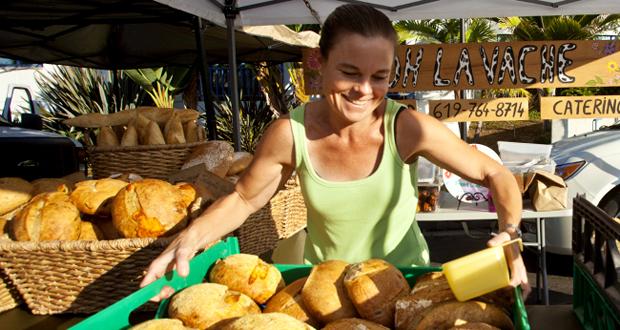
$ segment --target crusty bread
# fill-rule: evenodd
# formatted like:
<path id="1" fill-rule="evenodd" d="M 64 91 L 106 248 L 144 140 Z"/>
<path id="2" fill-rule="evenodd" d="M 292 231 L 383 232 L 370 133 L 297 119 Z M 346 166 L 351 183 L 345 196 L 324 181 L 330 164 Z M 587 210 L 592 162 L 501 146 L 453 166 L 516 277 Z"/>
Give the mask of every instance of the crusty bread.
<path id="1" fill-rule="evenodd" d="M 231 145 L 225 141 L 209 141 L 202 145 L 200 145 L 193 149 L 192 152 L 182 167 L 182 169 L 189 168 L 202 163 L 206 164 L 208 170 L 222 178 L 225 177 L 233 161 L 233 157 L 234 151 Z"/>
<path id="2" fill-rule="evenodd" d="M 135 118 L 137 114 L 143 115 L 148 119 L 163 125 L 169 118 L 172 113 L 171 109 L 167 109 L 151 107 L 139 107 L 134 109 L 129 109 L 114 113 L 109 114 L 91 113 L 64 120 L 63 123 L 70 126 L 95 128 L 99 127 L 108 126 L 126 125 Z M 176 109 L 175 112 L 179 114 L 181 121 L 185 122 L 198 119 L 199 112 L 191 109 Z"/>
<path id="3" fill-rule="evenodd" d="M 130 122 L 127 126 L 123 135 L 120 142 L 120 146 L 135 146 L 139 145 L 139 140 L 137 128 L 133 122 Z"/>
<path id="4" fill-rule="evenodd" d="M 185 326 L 201 329 L 207 329 L 222 322 L 248 314 L 259 314 L 261 311 L 257 304 L 249 297 L 241 293 L 228 289 L 226 286 L 214 283 L 201 283 L 186 288 L 173 296 L 168 307 L 168 314 L 170 317 L 182 320 Z"/>
<path id="5" fill-rule="evenodd" d="M 4 177 L 0 179 L 0 214 L 5 214 L 28 202 L 32 198 L 34 189 L 33 185 L 27 181 L 16 177 Z"/>
<path id="6" fill-rule="evenodd" d="M 449 330 L 501 330 L 498 328 L 493 326 L 486 323 L 480 322 L 468 322 L 466 323 L 457 325 L 448 329 Z M 462 322 L 457 322 L 460 323 Z"/>
<path id="7" fill-rule="evenodd" d="M 144 138 L 144 145 L 159 145 L 166 144 L 165 139 L 161 130 L 159 126 L 156 122 L 152 121 L 150 121 L 146 128 L 146 130 Z"/>
<path id="8" fill-rule="evenodd" d="M 301 295 L 301 291 L 308 277 L 303 277 L 293 282 L 278 292 L 272 297 L 268 301 L 263 311 L 265 313 L 270 313 L 277 312 L 284 313 L 293 317 L 314 327 L 318 327 L 319 323 L 306 312 Z"/>
<path id="9" fill-rule="evenodd" d="M 97 146 L 100 147 L 112 147 L 119 146 L 119 141 L 117 136 L 114 130 L 109 126 L 105 126 L 100 128 L 97 136 Z"/>
<path id="10" fill-rule="evenodd" d="M 379 259 L 370 259 L 365 261 L 353 264 L 348 267 L 344 280 L 344 284 L 347 290 L 348 295 L 357 311 L 363 318 L 383 325 L 389 328 L 393 327 L 394 319 L 394 305 L 397 299 L 408 294 L 410 289 L 408 283 L 400 271 L 395 267 L 386 261 Z"/>
<path id="11" fill-rule="evenodd" d="M 185 139 L 187 143 L 192 143 L 197 142 L 199 141 L 198 130 L 199 129 L 195 120 L 186 122 L 183 126 L 184 133 L 185 135 Z"/>
<path id="12" fill-rule="evenodd" d="M 352 303 L 347 294 L 343 281 L 348 264 L 340 260 L 329 260 L 314 266 L 302 290 L 302 297 L 304 305 L 313 318 L 324 324 L 343 318 L 357 317 L 357 313 Z"/>
<path id="13" fill-rule="evenodd" d="M 258 256 L 249 254 L 235 254 L 217 261 L 211 270 L 209 276 L 210 282 L 222 284 L 233 290 L 240 292 L 247 295 L 259 304 L 263 304 L 270 298 L 280 289 L 284 287 L 284 282 L 281 274 L 276 267 L 261 260 Z"/>
<path id="14" fill-rule="evenodd" d="M 241 173 L 248 167 L 251 162 L 253 158 L 253 154 L 246 152 L 235 152 L 233 155 L 233 162 L 226 175 L 227 176 L 237 175 Z"/>
<path id="15" fill-rule="evenodd" d="M 16 240 L 23 241 L 73 240 L 75 240 L 79 237 L 80 227 L 80 215 L 78 209 L 70 200 L 67 194 L 60 192 L 38 194 L 15 217 L 11 227 L 13 236 Z"/>
<path id="16" fill-rule="evenodd" d="M 120 190 L 113 200 L 112 207 L 112 217 L 114 226 L 125 238 L 142 237 L 156 237 L 172 234 L 185 227 L 187 222 L 188 208 L 195 198 L 195 190 L 188 184 L 182 184 L 174 186 L 167 182 L 155 179 L 143 179 L 129 184 Z"/>
<path id="17" fill-rule="evenodd" d="M 346 318 L 331 322 L 320 330 L 389 330 L 389 328 L 383 326 L 383 325 L 370 321 L 362 319 L 356 318 Z"/>
<path id="18" fill-rule="evenodd" d="M 76 171 L 61 178 L 67 181 L 71 184 L 70 189 L 71 187 L 71 192 L 74 188 L 76 183 L 79 182 L 83 181 L 87 179 L 83 171 Z"/>
<path id="19" fill-rule="evenodd" d="M 395 304 L 395 311 L 394 324 L 395 328 L 400 330 L 409 329 L 414 329 L 417 324 L 421 321 L 424 311 L 442 302 L 457 300 L 452 292 L 446 279 L 441 272 L 432 272 L 419 276 L 410 294 L 398 299 Z"/>
<path id="20" fill-rule="evenodd" d="M 110 204 L 112 200 L 121 189 L 125 187 L 128 183 L 122 180 L 107 178 L 104 179 L 83 181 L 76 184 L 75 189 L 71 194 L 71 199 L 81 212 L 90 215 L 110 215 Z"/>
<path id="21" fill-rule="evenodd" d="M 72 183 L 65 179 L 59 178 L 43 178 L 37 179 L 31 182 L 34 188 L 33 195 L 37 195 L 41 193 L 48 192 L 59 192 L 70 193 L 72 189 Z"/>
<path id="22" fill-rule="evenodd" d="M 110 240 L 122 238 L 123 237 L 120 233 L 114 226 L 111 217 L 94 217 L 89 219 L 91 221 L 96 224 L 96 225 L 101 231 L 103 235 L 104 239 Z"/>
<path id="23" fill-rule="evenodd" d="M 189 330 L 194 328 L 189 328 L 184 326 L 182 321 L 177 319 L 163 318 L 155 319 L 146 321 L 138 324 L 130 328 L 130 330 Z"/>
<path id="24" fill-rule="evenodd" d="M 80 221 L 80 231 L 78 239 L 81 240 L 101 240 L 105 239 L 103 232 L 96 226 L 96 224 L 90 221 Z"/>
<path id="25" fill-rule="evenodd" d="M 183 126 L 178 116 L 175 112 L 166 123 L 164 129 L 164 137 L 167 144 L 177 144 L 186 143 L 186 139 L 183 130 Z"/>
<path id="26" fill-rule="evenodd" d="M 264 314 L 250 314 L 246 315 L 227 323 L 220 328 L 222 330 L 273 330 L 279 329 L 294 330 L 310 330 L 315 328 L 290 316 L 282 313 L 266 313 Z"/>
<path id="27" fill-rule="evenodd" d="M 485 323 L 504 330 L 510 330 L 514 329 L 512 322 L 508 316 L 499 308 L 492 305 L 477 301 L 457 302 L 459 301 L 449 301 L 437 305 L 422 312 L 423 316 L 420 322 L 412 329 L 448 329 L 454 326 L 461 325 L 467 323 L 476 323 L 478 322 Z"/>

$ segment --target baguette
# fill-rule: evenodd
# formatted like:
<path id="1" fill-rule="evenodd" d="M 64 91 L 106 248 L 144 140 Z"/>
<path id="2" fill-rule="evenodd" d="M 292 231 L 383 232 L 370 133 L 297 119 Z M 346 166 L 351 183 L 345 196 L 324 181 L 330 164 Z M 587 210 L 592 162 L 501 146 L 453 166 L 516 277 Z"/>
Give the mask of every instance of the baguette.
<path id="1" fill-rule="evenodd" d="M 97 136 L 97 146 L 102 147 L 110 147 L 119 146 L 119 141 L 117 136 L 113 129 L 109 126 L 103 126 L 105 127 L 101 127 Z"/>
<path id="2" fill-rule="evenodd" d="M 160 124 L 164 124 L 169 118 L 172 113 L 172 109 L 167 109 L 151 107 L 140 107 L 133 109 L 129 109 L 114 113 L 109 114 L 91 113 L 64 120 L 63 123 L 70 126 L 89 128 L 97 128 L 107 126 L 127 125 L 138 113 L 143 115 L 149 119 L 154 121 Z M 173 110 L 178 113 L 182 123 L 197 119 L 199 114 L 198 111 L 190 109 Z"/>
<path id="3" fill-rule="evenodd" d="M 166 123 L 164 129 L 164 135 L 166 144 L 181 144 L 186 143 L 186 140 L 183 129 L 183 126 L 177 114 L 173 112 L 173 114 L 170 118 Z"/>
<path id="4" fill-rule="evenodd" d="M 128 125 L 122 137 L 120 144 L 122 146 L 135 146 L 139 145 L 138 134 L 137 130 L 133 122 L 129 124 Z"/>

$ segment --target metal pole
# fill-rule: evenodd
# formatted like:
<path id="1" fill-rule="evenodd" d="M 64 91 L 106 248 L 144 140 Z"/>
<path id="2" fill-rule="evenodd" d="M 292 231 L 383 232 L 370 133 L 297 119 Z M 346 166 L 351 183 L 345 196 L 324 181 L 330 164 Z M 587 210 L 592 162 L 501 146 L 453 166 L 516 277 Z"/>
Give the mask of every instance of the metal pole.
<path id="1" fill-rule="evenodd" d="M 232 105 L 233 119 L 232 117 L 233 125 L 233 139 L 235 151 L 241 151 L 240 134 L 239 105 L 238 83 L 236 53 L 235 30 L 234 24 L 238 11 L 235 4 L 235 1 L 231 0 L 227 0 L 224 12 L 226 18 L 227 32 L 227 38 L 229 42 L 228 49 L 229 71 L 229 83 Z"/>
<path id="2" fill-rule="evenodd" d="M 204 43 L 204 34 L 202 20 L 201 18 L 196 16 L 195 19 L 195 33 L 197 50 L 199 55 L 199 64 L 201 83 L 204 100 L 205 110 L 207 117 L 207 122 L 208 140 L 215 140 L 217 136 L 216 118 L 210 87 L 210 81 L 208 75 L 208 65 L 205 54 Z"/>
<path id="3" fill-rule="evenodd" d="M 460 136 L 462 140 L 467 141 L 467 123 L 465 122 L 459 122 L 459 128 Z M 461 43 L 465 43 L 466 41 L 466 19 L 461 19 Z M 460 96 L 461 100 L 466 99 L 466 95 L 465 90 L 462 89 L 458 92 L 460 92 Z"/>

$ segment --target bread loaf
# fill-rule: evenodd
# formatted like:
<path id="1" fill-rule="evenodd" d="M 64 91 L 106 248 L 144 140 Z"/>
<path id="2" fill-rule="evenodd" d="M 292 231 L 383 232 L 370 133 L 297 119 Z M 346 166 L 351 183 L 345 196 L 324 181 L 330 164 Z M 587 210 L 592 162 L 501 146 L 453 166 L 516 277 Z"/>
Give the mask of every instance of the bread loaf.
<path id="1" fill-rule="evenodd" d="M 410 288 L 407 281 L 398 269 L 386 261 L 379 259 L 370 259 L 368 260 L 350 265 L 347 270 L 344 279 L 344 284 L 347 290 L 348 295 L 357 311 L 363 318 L 383 325 L 389 328 L 393 327 L 394 319 L 394 305 L 397 299 L 408 294 Z"/>
<path id="2" fill-rule="evenodd" d="M 0 214 L 5 214 L 28 202 L 32 198 L 34 189 L 33 185 L 27 181 L 20 178 L 12 177 L 4 177 L 0 179 Z"/>
<path id="3" fill-rule="evenodd" d="M 185 133 L 185 139 L 187 143 L 194 143 L 199 141 L 198 130 L 199 129 L 196 122 L 192 120 L 187 122 L 183 125 L 184 135 Z"/>
<path id="4" fill-rule="evenodd" d="M 442 302 L 453 301 L 456 299 L 446 279 L 441 272 L 432 272 L 419 276 L 414 287 L 409 295 L 399 298 L 395 304 L 395 328 L 400 330 L 409 329 L 415 329 L 418 323 L 421 321 L 424 311 Z"/>
<path id="5" fill-rule="evenodd" d="M 105 127 L 101 127 L 97 136 L 97 146 L 100 147 L 112 147 L 119 146 L 119 141 L 117 136 L 113 129 L 109 126 L 103 126 Z"/>
<path id="6" fill-rule="evenodd" d="M 233 156 L 233 162 L 226 175 L 227 176 L 237 175 L 241 173 L 248 167 L 251 162 L 253 158 L 253 154 L 246 152 L 235 152 Z"/>
<path id="7" fill-rule="evenodd" d="M 128 183 L 119 179 L 103 178 L 105 179 L 93 180 L 88 180 L 77 183 L 75 189 L 71 194 L 71 199 L 73 202 L 81 212 L 90 215 L 110 215 L 110 205 L 112 200 L 121 189 L 125 187 Z"/>
<path id="8" fill-rule="evenodd" d="M 38 194 L 33 198 L 14 219 L 11 227 L 13 236 L 16 240 L 23 241 L 75 240 L 78 239 L 80 231 L 80 215 L 78 209 L 70 200 L 67 194 L 60 192 Z"/>
<path id="9" fill-rule="evenodd" d="M 153 121 L 149 121 L 148 126 L 147 124 L 143 145 L 159 145 L 166 144 L 164 137 L 160 128 L 158 124 Z"/>
<path id="10" fill-rule="evenodd" d="M 104 235 L 100 229 L 92 222 L 88 221 L 81 221 L 80 224 L 80 231 L 78 239 L 81 240 L 101 240 L 105 239 Z"/>
<path id="11" fill-rule="evenodd" d="M 284 287 L 284 282 L 278 269 L 274 266 L 265 262 L 255 255 L 245 254 L 235 254 L 217 261 L 210 272 L 209 277 L 211 282 L 225 285 L 232 290 L 240 292 L 248 296 L 258 303 L 263 304 L 270 298 L 280 289 Z"/>
<path id="12" fill-rule="evenodd" d="M 34 188 L 33 195 L 37 195 L 41 193 L 48 192 L 59 192 L 70 193 L 72 189 L 72 184 L 67 180 L 59 178 L 43 178 L 37 179 L 31 182 Z"/>
<path id="13" fill-rule="evenodd" d="M 310 330 L 314 328 L 288 315 L 281 313 L 266 313 L 264 314 L 250 314 L 246 315 L 227 323 L 220 328 L 222 330 L 274 330 L 278 329 L 295 330 Z"/>
<path id="14" fill-rule="evenodd" d="M 112 207 L 112 217 L 114 226 L 125 238 L 142 237 L 156 237 L 172 234 L 185 227 L 188 213 L 187 208 L 195 198 L 195 190 L 188 184 L 181 184 L 174 186 L 167 182 L 155 179 L 143 179 L 129 184 L 120 190 L 113 200 Z"/>
<path id="15" fill-rule="evenodd" d="M 138 324 L 130 328 L 130 330 L 191 330 L 192 328 L 185 327 L 181 321 L 177 319 L 163 318 L 158 319 L 150 320 Z"/>
<path id="16" fill-rule="evenodd" d="M 167 144 L 179 144 L 186 143 L 185 136 L 183 130 L 183 126 L 176 112 L 175 112 L 166 123 L 164 129 L 164 137 Z"/>
<path id="17" fill-rule="evenodd" d="M 308 313 L 320 322 L 324 324 L 343 318 L 357 317 L 357 313 L 353 305 L 346 292 L 343 281 L 348 263 L 338 260 L 329 260 L 314 266 L 302 290 L 302 299 Z"/>
<path id="18" fill-rule="evenodd" d="M 389 330 L 389 328 L 383 326 L 383 325 L 366 320 L 357 318 L 346 318 L 331 322 L 321 329 L 324 330 Z"/>
<path id="19" fill-rule="evenodd" d="M 306 311 L 301 295 L 301 291 L 308 277 L 303 277 L 293 282 L 278 292 L 272 297 L 268 301 L 263 311 L 265 313 L 269 313 L 280 312 L 291 316 L 314 327 L 318 327 L 318 322 L 311 317 Z"/>
<path id="20" fill-rule="evenodd" d="M 87 179 L 83 171 L 76 171 L 61 178 L 69 182 L 70 184 L 71 192 L 74 188 L 76 183 Z"/>
<path id="21" fill-rule="evenodd" d="M 222 178 L 225 177 L 229 169 L 232 164 L 234 151 L 232 147 L 228 142 L 222 141 L 209 141 L 202 145 L 200 145 L 194 148 L 188 159 L 182 167 L 184 169 L 192 167 L 199 164 L 204 163 L 208 170 Z"/>
<path id="22" fill-rule="evenodd" d="M 123 237 L 119 231 L 114 227 L 112 219 L 109 217 L 96 217 L 88 219 L 97 225 L 96 226 L 101 230 L 103 235 L 104 239 L 111 240 L 118 239 Z"/>
<path id="23" fill-rule="evenodd" d="M 228 289 L 226 286 L 214 283 L 203 283 L 190 286 L 184 289 L 173 296 L 168 307 L 168 316 L 181 320 L 185 326 L 200 329 L 219 328 L 219 323 L 248 314 L 260 314 L 260 309 L 252 299 L 241 293 Z"/>
<path id="24" fill-rule="evenodd" d="M 449 330 L 501 330 L 498 328 L 493 326 L 486 323 L 478 322 L 468 322 L 463 324 L 457 325 L 448 329 Z M 456 323 L 460 323 L 462 322 L 458 322 Z"/>
<path id="25" fill-rule="evenodd" d="M 139 135 L 136 127 L 133 121 L 128 124 L 126 129 L 123 135 L 121 140 L 120 145 L 124 147 L 127 146 L 135 146 L 139 145 Z"/>
<path id="26" fill-rule="evenodd" d="M 510 330 L 514 329 L 512 322 L 508 316 L 499 308 L 492 305 L 477 301 L 458 302 L 458 301 L 443 302 L 424 311 L 422 318 L 415 328 L 409 329 L 446 329 L 467 323 L 485 323 L 504 330 Z"/>
<path id="27" fill-rule="evenodd" d="M 141 107 L 133 109 L 129 109 L 114 113 L 109 114 L 91 113 L 64 120 L 63 123 L 70 126 L 92 128 L 96 128 L 106 126 L 126 125 L 135 118 L 137 114 L 143 115 L 148 119 L 156 122 L 159 124 L 164 124 L 169 118 L 172 113 L 172 109 L 166 109 L 151 107 Z M 179 116 L 182 122 L 185 122 L 197 119 L 199 114 L 198 111 L 190 109 L 176 109 L 175 111 Z"/>

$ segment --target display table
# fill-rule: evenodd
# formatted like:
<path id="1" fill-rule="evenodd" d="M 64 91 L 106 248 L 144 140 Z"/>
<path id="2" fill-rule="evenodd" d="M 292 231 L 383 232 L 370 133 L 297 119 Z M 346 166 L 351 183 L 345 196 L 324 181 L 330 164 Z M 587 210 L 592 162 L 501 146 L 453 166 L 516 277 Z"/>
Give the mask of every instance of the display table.
<path id="1" fill-rule="evenodd" d="M 529 246 L 535 246 L 537 250 L 539 269 L 536 274 L 536 278 L 537 298 L 540 300 L 542 292 L 542 300 L 546 306 L 549 304 L 549 298 L 547 278 L 546 249 L 545 220 L 551 218 L 561 218 L 572 217 L 572 209 L 566 209 L 554 211 L 534 211 L 529 204 L 525 204 L 522 213 L 522 221 L 531 221 L 536 223 L 536 237 L 535 241 L 524 240 L 524 245 Z M 497 220 L 497 213 L 488 211 L 488 202 L 481 202 L 476 205 L 464 202 L 459 205 L 457 200 L 449 194 L 442 192 L 440 196 L 439 209 L 433 212 L 419 212 L 415 218 L 419 221 L 461 221 L 484 220 Z M 542 276 L 542 286 L 540 284 Z"/>

